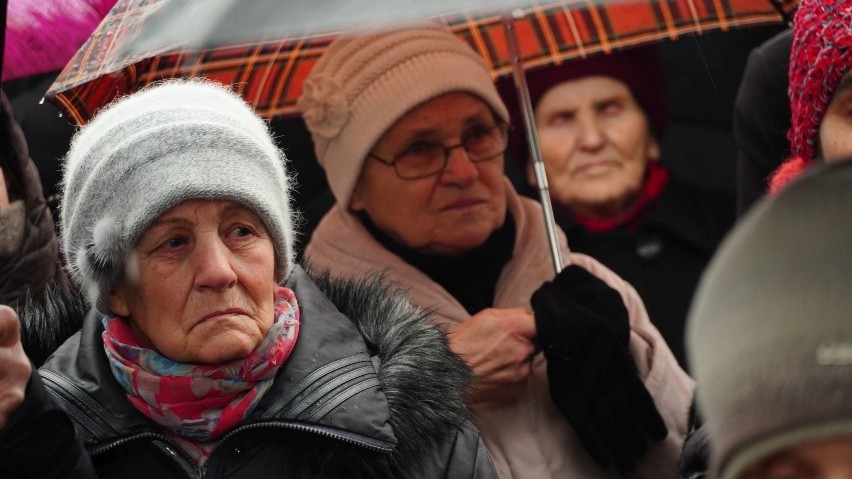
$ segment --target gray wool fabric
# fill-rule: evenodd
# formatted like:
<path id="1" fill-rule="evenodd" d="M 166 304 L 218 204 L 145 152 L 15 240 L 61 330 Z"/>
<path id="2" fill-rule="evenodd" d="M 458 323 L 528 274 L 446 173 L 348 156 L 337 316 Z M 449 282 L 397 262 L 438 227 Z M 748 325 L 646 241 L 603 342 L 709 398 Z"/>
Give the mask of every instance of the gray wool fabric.
<path id="1" fill-rule="evenodd" d="M 698 404 L 708 426 L 713 452 L 710 465 L 715 477 L 736 478 L 762 458 L 799 443 L 841 435 L 852 435 L 852 240 L 852 161 L 820 168 L 788 186 L 781 194 L 755 207 L 723 243 L 702 278 L 688 318 L 687 342 L 690 364 L 696 380 Z"/>
<path id="2" fill-rule="evenodd" d="M 243 204 L 259 215 L 272 237 L 276 259 L 276 279 L 283 282 L 294 266 L 293 234 L 288 181 L 284 166 L 285 156 L 275 145 L 267 125 L 240 97 L 221 85 L 204 81 L 167 81 L 118 100 L 97 114 L 74 138 L 64 161 L 63 199 L 60 210 L 63 247 L 72 276 L 84 287 L 89 302 L 106 312 L 105 298 L 122 272 L 125 261 L 136 242 L 152 221 L 171 208 L 188 199 L 223 199 Z"/>

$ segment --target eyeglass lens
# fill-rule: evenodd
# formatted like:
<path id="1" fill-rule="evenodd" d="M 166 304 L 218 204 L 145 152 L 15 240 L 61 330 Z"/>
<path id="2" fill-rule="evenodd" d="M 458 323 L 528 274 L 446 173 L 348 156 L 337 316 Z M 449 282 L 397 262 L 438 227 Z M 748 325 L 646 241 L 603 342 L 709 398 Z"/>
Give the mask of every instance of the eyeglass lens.
<path id="1" fill-rule="evenodd" d="M 434 175 L 442 171 L 447 163 L 450 150 L 461 147 L 465 149 L 470 162 L 478 162 L 493 159 L 504 151 L 506 146 L 506 127 L 500 124 L 485 128 L 477 127 L 467 131 L 463 137 L 463 143 L 447 147 L 440 143 L 434 142 L 419 142 L 397 155 L 393 162 L 397 175 L 404 179 L 414 179 Z"/>

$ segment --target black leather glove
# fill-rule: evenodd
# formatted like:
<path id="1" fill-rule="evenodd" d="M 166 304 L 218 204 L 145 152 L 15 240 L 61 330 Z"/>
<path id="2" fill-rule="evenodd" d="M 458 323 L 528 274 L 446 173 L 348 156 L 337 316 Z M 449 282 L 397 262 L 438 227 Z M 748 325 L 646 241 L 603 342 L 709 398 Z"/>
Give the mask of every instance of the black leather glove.
<path id="1" fill-rule="evenodd" d="M 669 432 L 639 375 L 628 348 L 630 333 L 628 315 L 620 294 L 582 267 L 569 265 L 555 279 L 542 285 L 531 297 L 537 328 L 537 338 L 546 357 L 550 394 L 555 404 L 573 427 L 580 441 L 595 460 L 605 467 L 613 465 L 622 473 L 632 470 L 647 451 L 649 440 L 662 440 Z"/>

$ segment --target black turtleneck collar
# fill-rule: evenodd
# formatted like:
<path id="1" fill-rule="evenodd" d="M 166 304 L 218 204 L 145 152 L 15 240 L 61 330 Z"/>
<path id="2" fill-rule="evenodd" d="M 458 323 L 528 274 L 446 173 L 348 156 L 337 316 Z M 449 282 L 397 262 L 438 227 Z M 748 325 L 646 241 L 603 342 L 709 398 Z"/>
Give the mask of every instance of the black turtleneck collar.
<path id="1" fill-rule="evenodd" d="M 511 216 L 507 214 L 504 224 L 490 235 L 481 245 L 460 256 L 441 256 L 421 253 L 399 244 L 384 233 L 362 212 L 357 215 L 365 227 L 381 245 L 424 273 L 444 288 L 465 307 L 470 314 L 474 314 L 486 308 L 493 306 L 496 284 L 503 267 L 512 255 L 515 237 L 515 226 Z"/>

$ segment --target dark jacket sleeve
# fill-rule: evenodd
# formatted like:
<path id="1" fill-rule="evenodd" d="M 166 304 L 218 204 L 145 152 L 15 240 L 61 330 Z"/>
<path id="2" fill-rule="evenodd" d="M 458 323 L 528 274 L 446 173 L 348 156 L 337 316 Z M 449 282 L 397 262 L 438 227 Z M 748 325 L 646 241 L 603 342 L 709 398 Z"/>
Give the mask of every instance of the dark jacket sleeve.
<path id="1" fill-rule="evenodd" d="M 791 28 L 772 38 L 752 51 L 747 62 L 734 107 L 733 130 L 738 149 L 737 160 L 737 211 L 740 216 L 766 192 L 768 177 L 789 154 L 789 146 L 786 137 L 790 124 L 790 110 L 787 92 L 788 84 L 788 68 L 792 37 Z"/>
<path id="2" fill-rule="evenodd" d="M 12 416 L 8 425 L 0 433 L 0 477 L 7 479 L 93 478 L 97 477 L 90 459 L 83 446 L 82 441 L 76 432 L 72 421 L 65 411 L 51 399 L 35 368 L 26 389 L 24 402 Z"/>
<path id="3" fill-rule="evenodd" d="M 436 458 L 435 464 L 446 467 L 443 474 L 424 468 L 422 477 L 439 477 L 465 479 L 477 479 L 496 478 L 497 474 L 490 456 L 487 451 L 478 431 L 469 423 L 459 428 L 454 442 L 448 446 L 443 457 Z"/>
<path id="4" fill-rule="evenodd" d="M 703 479 L 707 477 L 710 451 L 709 436 L 705 425 L 689 433 L 685 441 L 678 467 L 678 479 Z"/>

